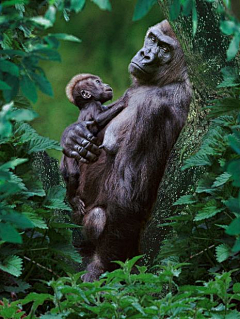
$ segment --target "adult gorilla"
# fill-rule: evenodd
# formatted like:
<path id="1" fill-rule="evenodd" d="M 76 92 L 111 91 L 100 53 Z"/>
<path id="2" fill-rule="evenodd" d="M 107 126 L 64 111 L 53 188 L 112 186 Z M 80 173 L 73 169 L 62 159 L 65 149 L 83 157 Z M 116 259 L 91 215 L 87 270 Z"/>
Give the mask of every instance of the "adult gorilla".
<path id="1" fill-rule="evenodd" d="M 117 260 L 125 260 L 139 254 L 139 241 L 141 232 L 152 211 L 157 195 L 158 186 L 162 178 L 169 154 L 178 137 L 187 117 L 191 98 L 191 90 L 184 58 L 183 52 L 177 39 L 168 22 L 164 21 L 150 28 L 146 35 L 143 48 L 134 56 L 129 66 L 129 70 L 134 83 L 114 105 L 123 104 L 124 108 L 95 138 L 89 131 L 87 122 L 76 123 L 69 126 L 63 133 L 62 142 L 64 156 L 76 158 L 80 172 L 79 187 L 77 191 L 79 198 L 85 203 L 85 212 L 82 223 L 85 229 L 86 235 L 93 245 L 92 259 L 87 268 L 87 273 L 84 277 L 85 281 L 97 280 L 104 271 L 113 269 L 117 266 L 110 261 Z M 62 165 L 67 182 L 69 173 Z M 98 145 L 103 144 L 104 150 L 100 151 Z"/>

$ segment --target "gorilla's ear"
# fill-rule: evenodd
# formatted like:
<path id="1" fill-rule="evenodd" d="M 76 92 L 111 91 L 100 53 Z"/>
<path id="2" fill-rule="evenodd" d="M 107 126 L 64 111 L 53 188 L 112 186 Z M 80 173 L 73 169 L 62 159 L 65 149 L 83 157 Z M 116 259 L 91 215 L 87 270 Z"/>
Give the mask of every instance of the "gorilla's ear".
<path id="1" fill-rule="evenodd" d="M 81 96 L 85 99 L 90 99 L 92 96 L 90 92 L 86 90 L 81 90 Z"/>

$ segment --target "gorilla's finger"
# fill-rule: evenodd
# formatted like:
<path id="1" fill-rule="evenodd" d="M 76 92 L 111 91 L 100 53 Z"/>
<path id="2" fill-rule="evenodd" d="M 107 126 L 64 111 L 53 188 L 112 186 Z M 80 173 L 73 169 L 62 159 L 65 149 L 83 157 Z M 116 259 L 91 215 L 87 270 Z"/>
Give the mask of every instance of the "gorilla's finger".
<path id="1" fill-rule="evenodd" d="M 92 153 L 98 156 L 101 154 L 101 149 L 100 151 L 99 147 L 94 144 L 89 143 L 87 146 L 85 146 L 86 149 Z"/>
<path id="2" fill-rule="evenodd" d="M 99 156 L 101 152 L 98 147 L 94 144 L 93 144 L 89 141 L 84 139 L 84 138 L 79 137 L 75 136 L 73 140 L 78 145 L 75 145 L 74 150 L 76 150 L 79 154 L 85 158 L 85 156 L 87 152 L 87 150 L 93 153 L 94 155 Z"/>
<path id="3" fill-rule="evenodd" d="M 94 162 L 99 158 L 97 156 L 92 153 L 88 151 L 85 157 L 89 162 Z"/>
<path id="4" fill-rule="evenodd" d="M 65 148 L 64 150 L 63 148 L 63 151 L 64 155 L 65 155 L 70 158 L 74 158 L 79 160 L 81 156 L 78 154 L 79 153 L 73 150 L 70 150 Z"/>

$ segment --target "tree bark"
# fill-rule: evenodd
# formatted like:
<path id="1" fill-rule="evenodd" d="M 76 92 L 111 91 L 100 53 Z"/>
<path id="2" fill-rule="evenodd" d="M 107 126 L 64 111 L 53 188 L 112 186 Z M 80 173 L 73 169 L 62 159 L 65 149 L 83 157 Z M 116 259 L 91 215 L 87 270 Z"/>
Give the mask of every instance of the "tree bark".
<path id="1" fill-rule="evenodd" d="M 208 130 L 209 122 L 206 118 L 206 111 L 203 111 L 203 106 L 207 106 L 207 101 L 217 97 L 216 85 L 221 82 L 220 69 L 226 65 L 226 52 L 228 45 L 228 39 L 222 35 L 219 29 L 219 18 L 211 3 L 206 3 L 202 1 L 197 1 L 198 27 L 195 37 L 192 36 L 192 27 L 191 18 L 187 17 L 181 17 L 171 24 L 184 50 L 189 74 L 193 89 L 193 97 L 187 123 L 178 140 L 172 152 L 163 178 L 159 188 L 158 197 L 154 211 L 151 219 L 143 234 L 141 243 L 142 251 L 145 255 L 144 262 L 152 266 L 158 255 L 162 242 L 170 232 L 170 227 L 160 227 L 161 224 L 167 222 L 166 218 L 177 215 L 176 206 L 172 205 L 179 197 L 185 194 L 189 194 L 194 190 L 194 186 L 202 173 L 200 169 L 191 168 L 182 172 L 181 167 L 184 160 L 197 151 L 203 137 Z M 169 16 L 167 1 L 159 3 L 165 13 L 167 20 Z"/>

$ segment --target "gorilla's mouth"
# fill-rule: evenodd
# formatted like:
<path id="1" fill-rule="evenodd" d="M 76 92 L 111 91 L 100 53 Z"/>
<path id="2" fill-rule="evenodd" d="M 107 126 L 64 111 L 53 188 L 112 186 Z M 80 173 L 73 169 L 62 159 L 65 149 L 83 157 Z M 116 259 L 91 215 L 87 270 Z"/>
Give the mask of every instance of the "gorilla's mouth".
<path id="1" fill-rule="evenodd" d="M 131 61 L 131 65 L 132 64 L 134 68 L 136 68 L 142 72 L 146 74 L 150 74 L 138 64 L 135 62 Z"/>

